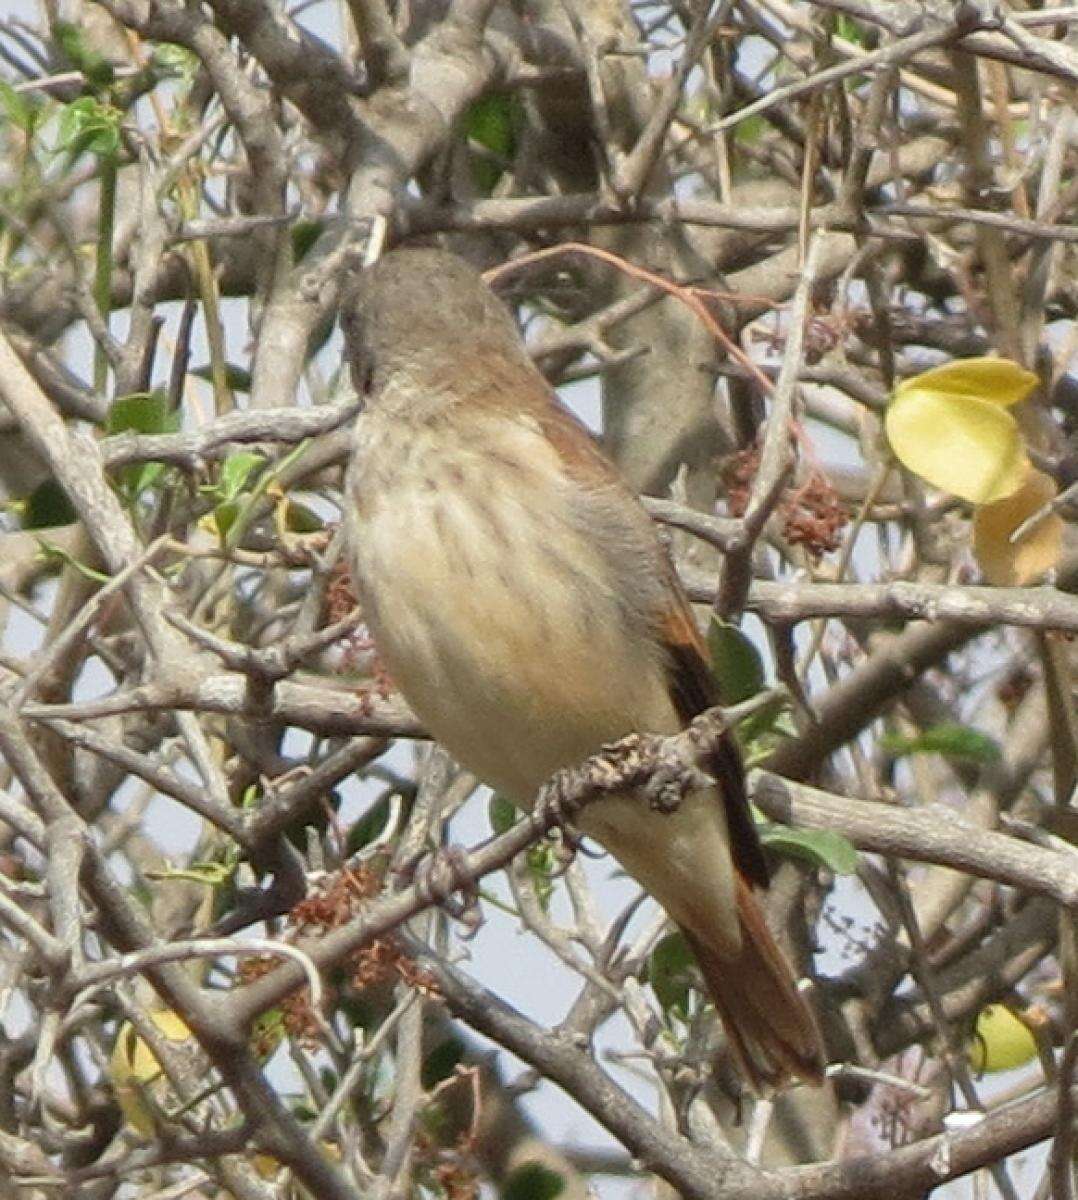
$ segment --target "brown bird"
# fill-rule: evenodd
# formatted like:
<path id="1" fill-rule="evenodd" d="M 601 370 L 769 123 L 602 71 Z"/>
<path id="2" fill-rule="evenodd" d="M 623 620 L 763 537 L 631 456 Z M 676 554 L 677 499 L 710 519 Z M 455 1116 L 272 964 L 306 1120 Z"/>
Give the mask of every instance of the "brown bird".
<path id="1" fill-rule="evenodd" d="M 364 406 L 357 422 L 347 491 L 351 563 L 367 622 L 390 674 L 428 731 L 478 778 L 526 809 L 548 777 L 631 732 L 672 734 L 720 699 L 690 608 L 648 514 L 533 364 L 510 314 L 467 263 L 440 250 L 396 249 L 361 274 L 341 313 L 349 364 Z M 766 886 L 767 871 L 748 806 L 740 755 L 729 740 L 710 766 L 719 785 L 690 793 L 672 815 L 654 811 L 637 795 L 606 797 L 586 807 L 578 821 L 663 907 L 688 938 L 743 1072 L 756 1088 L 796 1075 L 819 1082 L 823 1061 L 818 1029 L 754 897 L 754 885 Z"/>

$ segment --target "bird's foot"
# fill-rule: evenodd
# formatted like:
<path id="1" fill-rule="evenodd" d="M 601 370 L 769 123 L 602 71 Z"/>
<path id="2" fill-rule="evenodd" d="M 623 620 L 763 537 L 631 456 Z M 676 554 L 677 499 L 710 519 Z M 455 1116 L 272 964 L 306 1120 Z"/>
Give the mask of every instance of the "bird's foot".
<path id="1" fill-rule="evenodd" d="M 551 776 L 539 792 L 536 809 L 553 815 L 553 824 L 565 831 L 582 807 L 595 798 L 624 791 L 640 784 L 650 772 L 650 748 L 660 740 L 647 735 L 635 733 L 602 747 L 600 751 L 582 763 L 561 769 Z"/>
<path id="2" fill-rule="evenodd" d="M 678 752 L 671 739 L 636 733 L 607 746 L 591 762 L 595 763 L 605 790 L 614 791 L 633 790 L 645 798 L 651 810 L 663 814 L 675 813 L 689 792 L 701 785 L 700 772 Z"/>
<path id="3" fill-rule="evenodd" d="M 678 811 L 684 798 L 694 785 L 695 780 L 688 775 L 680 765 L 659 764 L 641 789 L 650 809 L 655 812 L 668 815 Z"/>
<path id="4" fill-rule="evenodd" d="M 711 778 L 696 764 L 702 749 L 714 735 L 712 725 L 702 725 L 697 729 L 695 724 L 682 734 L 666 738 L 654 734 L 633 733 L 605 746 L 585 762 L 557 771 L 542 788 L 537 799 L 536 812 L 546 814 L 547 823 L 565 829 L 587 803 L 604 795 L 631 793 L 642 794 L 653 811 L 669 814 L 676 811 L 688 793 L 711 783 Z"/>

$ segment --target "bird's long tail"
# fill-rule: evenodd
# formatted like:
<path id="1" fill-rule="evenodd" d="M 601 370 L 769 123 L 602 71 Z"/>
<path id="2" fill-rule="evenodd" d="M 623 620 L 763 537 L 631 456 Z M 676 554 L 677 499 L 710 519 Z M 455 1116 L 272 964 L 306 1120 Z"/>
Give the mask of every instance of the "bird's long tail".
<path id="1" fill-rule="evenodd" d="M 825 1061 L 819 1030 L 810 1007 L 797 988 L 790 966 L 771 935 L 749 883 L 737 876 L 737 907 L 741 930 L 741 948 L 736 956 L 718 951 L 716 939 L 703 929 L 683 929 L 725 1028 L 733 1052 L 747 1079 L 757 1092 L 779 1085 L 794 1075 L 813 1083 L 822 1083 Z"/>

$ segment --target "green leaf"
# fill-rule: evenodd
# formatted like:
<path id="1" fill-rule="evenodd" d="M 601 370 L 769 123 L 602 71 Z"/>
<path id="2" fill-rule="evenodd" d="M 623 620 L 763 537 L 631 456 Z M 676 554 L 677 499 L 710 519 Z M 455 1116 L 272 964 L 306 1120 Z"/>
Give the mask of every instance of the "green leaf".
<path id="1" fill-rule="evenodd" d="M 228 362 L 225 366 L 225 379 L 228 386 L 232 391 L 246 394 L 250 392 L 252 384 L 252 377 L 250 372 L 244 368 Z M 213 367 L 209 364 L 203 364 L 191 369 L 190 374 L 210 382 L 213 382 Z"/>
<path id="2" fill-rule="evenodd" d="M 526 861 L 537 899 L 543 911 L 547 913 L 554 890 L 554 879 L 559 866 L 552 844 L 546 840 L 529 849 L 526 856 Z"/>
<path id="3" fill-rule="evenodd" d="M 858 852 L 851 842 L 842 835 L 830 830 L 794 828 L 779 824 L 765 823 L 757 825 L 757 832 L 764 847 L 782 854 L 807 861 L 816 867 L 823 867 L 837 874 L 855 874 L 858 862 Z"/>
<path id="4" fill-rule="evenodd" d="M 109 575 L 95 570 L 79 560 L 63 547 L 51 542 L 43 536 L 38 536 L 38 542 L 42 556 L 47 562 L 54 562 L 69 566 L 76 570 L 85 577 L 99 583 L 108 583 L 112 579 Z"/>
<path id="5" fill-rule="evenodd" d="M 197 72 L 199 63 L 197 57 L 184 47 L 174 43 L 160 43 L 153 48 L 152 65 L 159 76 L 179 78 L 190 83 Z"/>
<path id="6" fill-rule="evenodd" d="M 180 413 L 170 411 L 167 395 L 161 389 L 148 392 L 133 393 L 118 398 L 111 404 L 106 419 L 106 433 L 113 434 L 129 431 L 141 434 L 157 434 L 178 431 L 180 423 Z"/>
<path id="7" fill-rule="evenodd" d="M 736 142 L 746 145 L 751 145 L 760 141 L 769 126 L 765 117 L 760 114 L 752 114 L 733 126 L 733 136 Z"/>
<path id="8" fill-rule="evenodd" d="M 516 807 L 508 799 L 498 794 L 493 794 L 489 804 L 489 818 L 491 826 L 495 834 L 502 834 L 512 827 L 517 821 L 519 813 Z"/>
<path id="9" fill-rule="evenodd" d="M 165 464 L 157 462 L 147 462 L 142 464 L 133 464 L 123 469 L 122 482 L 124 489 L 131 498 L 136 498 L 152 487 L 157 480 L 161 477 L 166 469 Z"/>
<path id="10" fill-rule="evenodd" d="M 775 738 L 770 735 L 795 736 L 796 732 L 789 719 L 790 705 L 788 698 L 782 695 L 776 695 L 773 699 L 763 704 L 738 724 L 737 735 L 746 754 L 750 754 L 758 743 L 763 742 L 765 750 L 773 749 Z"/>
<path id="11" fill-rule="evenodd" d="M 210 532 L 215 532 L 222 539 L 226 538 L 230 530 L 233 526 L 239 514 L 240 506 L 237 500 L 229 500 L 217 505 L 212 512 L 212 522 L 213 528 Z"/>
<path id="12" fill-rule="evenodd" d="M 766 681 L 763 661 L 754 643 L 735 626 L 713 617 L 707 634 L 712 670 L 718 680 L 723 703 L 733 705 L 749 699 L 763 689 Z"/>
<path id="13" fill-rule="evenodd" d="M 429 1090 L 452 1075 L 457 1065 L 463 1061 L 465 1053 L 465 1045 L 459 1038 L 451 1037 L 438 1044 L 424 1059 L 421 1070 L 421 1081 L 424 1089 Z"/>
<path id="14" fill-rule="evenodd" d="M 475 101 L 465 116 L 464 127 L 468 139 L 490 152 L 490 156 L 473 154 L 472 169 L 477 186 L 489 193 L 496 184 L 511 160 L 516 143 L 516 110 L 512 97 L 504 93 L 489 93 Z"/>
<path id="15" fill-rule="evenodd" d="M 252 1023 L 249 1032 L 249 1045 L 260 1061 L 264 1062 L 270 1057 L 285 1035 L 284 1012 L 277 1007 L 258 1014 Z"/>
<path id="16" fill-rule="evenodd" d="M 106 432 L 111 435 L 129 431 L 138 434 L 157 434 L 175 432 L 179 429 L 181 420 L 179 411 L 170 411 L 167 395 L 162 391 L 155 390 L 151 392 L 134 393 L 117 398 L 110 407 L 106 419 Z M 150 461 L 127 465 L 118 473 L 121 487 L 129 499 L 133 500 L 157 481 L 167 468 L 164 463 Z"/>
<path id="17" fill-rule="evenodd" d="M 513 109 L 509 95 L 504 93 L 491 93 L 479 98 L 472 106 L 466 118 L 467 136 L 497 154 L 506 157 L 511 154 L 515 140 Z"/>
<path id="18" fill-rule="evenodd" d="M 83 153 L 91 153 L 100 157 L 115 156 L 119 148 L 119 111 L 90 96 L 84 96 L 64 106 L 61 110 L 58 125 L 58 149 L 68 151 L 74 159 Z"/>
<path id="19" fill-rule="evenodd" d="M 919 754 L 937 754 L 948 758 L 983 763 L 997 762 L 1001 756 L 1000 746 L 993 738 L 971 727 L 956 723 L 943 723 L 911 736 L 888 734 L 880 738 L 880 748 L 896 758 Z"/>
<path id="20" fill-rule="evenodd" d="M 0 81 L 0 107 L 7 121 L 26 132 L 32 132 L 39 109 L 29 94 L 17 92 L 8 82 Z"/>
<path id="21" fill-rule="evenodd" d="M 21 525 L 24 530 L 39 529 L 67 525 L 77 520 L 77 514 L 66 492 L 55 479 L 47 479 L 36 488 L 20 506 Z"/>
<path id="22" fill-rule="evenodd" d="M 293 256 L 297 263 L 303 259 L 317 240 L 325 228 L 325 223 L 321 221 L 307 220 L 299 220 L 291 227 L 291 237 Z"/>
<path id="23" fill-rule="evenodd" d="M 77 25 L 64 21 L 56 21 L 53 27 L 54 35 L 65 55 L 76 69 L 81 71 L 91 86 L 98 89 L 105 88 L 114 81 L 115 73 L 113 66 L 106 58 L 86 42 L 83 32 Z"/>
<path id="24" fill-rule="evenodd" d="M 252 473 L 263 466 L 268 460 L 262 455 L 251 452 L 238 452 L 225 459 L 220 467 L 218 490 L 225 500 L 233 500 L 238 497 Z"/>
<path id="25" fill-rule="evenodd" d="M 683 1017 L 687 1013 L 690 988 L 694 979 L 695 963 L 684 936 L 677 931 L 667 935 L 657 943 L 650 956 L 648 968 L 648 980 L 664 1012 L 674 1012 Z"/>
<path id="26" fill-rule="evenodd" d="M 527 1162 L 516 1168 L 508 1175 L 501 1191 L 502 1200 L 554 1200 L 565 1190 L 566 1182 L 562 1175 L 537 1162 Z"/>
<path id="27" fill-rule="evenodd" d="M 154 880 L 179 880 L 203 884 L 214 888 L 224 886 L 230 882 L 235 872 L 235 864 L 204 861 L 193 863 L 183 868 L 168 867 L 161 870 L 148 870 L 144 872 L 146 878 Z"/>
<path id="28" fill-rule="evenodd" d="M 353 854 L 364 848 L 379 838 L 385 830 L 391 815 L 391 803 L 388 795 L 378 800 L 350 827 L 347 838 L 347 852 Z"/>
<path id="29" fill-rule="evenodd" d="M 289 532 L 300 534 L 307 534 L 317 532 L 324 528 L 325 524 L 321 517 L 312 509 L 306 505 L 290 500 L 287 506 L 285 524 Z"/>
<path id="30" fill-rule="evenodd" d="M 853 17 L 840 12 L 836 17 L 835 30 L 836 35 L 859 46 L 867 46 L 868 40 L 865 27 Z"/>

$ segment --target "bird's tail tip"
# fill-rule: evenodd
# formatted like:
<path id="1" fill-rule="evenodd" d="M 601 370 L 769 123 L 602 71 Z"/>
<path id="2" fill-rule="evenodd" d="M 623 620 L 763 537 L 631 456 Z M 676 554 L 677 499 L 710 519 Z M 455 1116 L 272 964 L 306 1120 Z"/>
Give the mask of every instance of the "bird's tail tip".
<path id="1" fill-rule="evenodd" d="M 738 885 L 738 912 L 742 933 L 740 953 L 733 957 L 714 948 L 714 941 L 701 929 L 683 929 L 724 1026 L 734 1056 L 747 1080 L 758 1093 L 781 1086 L 794 1077 L 815 1085 L 823 1083 L 826 1058 L 816 1019 L 805 996 L 799 991 L 791 967 L 772 936 L 750 886 L 740 879 Z"/>

